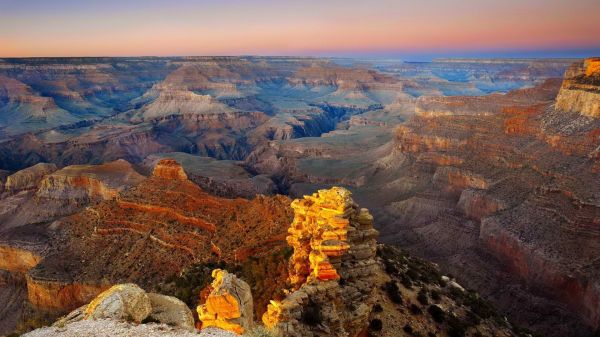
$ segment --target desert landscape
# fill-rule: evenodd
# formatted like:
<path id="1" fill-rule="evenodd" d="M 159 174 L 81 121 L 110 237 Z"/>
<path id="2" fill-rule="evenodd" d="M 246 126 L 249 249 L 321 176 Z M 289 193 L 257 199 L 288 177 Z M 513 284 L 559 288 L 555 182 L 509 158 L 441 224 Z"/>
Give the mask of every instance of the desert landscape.
<path id="1" fill-rule="evenodd" d="M 123 336 L 285 337 L 290 336 L 379 337 L 409 336 L 418 337 L 596 337 L 600 332 L 600 63 L 597 34 L 587 34 L 593 5 L 576 7 L 553 26 L 565 5 L 552 0 L 543 10 L 528 0 L 519 5 L 549 19 L 544 23 L 513 22 L 517 4 L 501 5 L 484 32 L 505 49 L 489 49 L 464 27 L 481 27 L 478 15 L 463 19 L 460 5 L 438 4 L 459 17 L 460 27 L 414 3 L 415 15 L 440 23 L 410 31 L 410 16 L 399 31 L 400 5 L 378 0 L 380 6 L 312 4 L 331 15 L 326 19 L 300 5 L 278 4 L 272 8 L 199 4 L 171 5 L 149 3 L 139 12 L 130 4 L 101 3 L 93 16 L 86 6 L 60 2 L 68 19 L 47 29 L 65 29 L 70 45 L 56 38 L 38 39 L 45 34 L 29 19 L 32 12 L 44 23 L 55 9 L 6 2 L 6 22 L 22 26 L 22 32 L 1 33 L 8 49 L 0 52 L 0 336 Z M 561 38 L 577 36 L 585 49 L 539 47 L 525 50 L 505 22 L 523 30 L 523 41 L 544 40 L 539 32 L 564 32 Z M 241 13 L 224 28 L 216 17 L 200 22 L 178 11 L 185 31 L 165 13 L 190 8 L 208 13 Z M 480 49 L 434 49 L 409 44 L 411 38 L 441 48 L 442 35 L 454 46 L 477 42 Z M 102 15 L 113 13 L 118 5 L 123 15 L 114 17 L 115 27 L 91 24 Z M 143 15 L 156 15 L 157 28 L 133 28 Z M 215 29 L 213 33 L 186 40 L 190 27 Z M 316 28 L 336 28 L 315 33 L 291 13 L 303 13 Z M 380 47 L 405 42 L 419 55 Z M 267 21 L 244 26 L 247 11 Z M 386 26 L 399 36 L 370 32 Z M 356 27 L 337 16 L 341 12 L 355 19 Z M 280 54 L 264 46 L 289 45 Z M 146 41 L 146 31 L 154 33 L 157 44 Z M 487 11 L 487 5 L 479 4 L 472 10 Z M 357 51 L 346 51 L 345 40 Z"/>

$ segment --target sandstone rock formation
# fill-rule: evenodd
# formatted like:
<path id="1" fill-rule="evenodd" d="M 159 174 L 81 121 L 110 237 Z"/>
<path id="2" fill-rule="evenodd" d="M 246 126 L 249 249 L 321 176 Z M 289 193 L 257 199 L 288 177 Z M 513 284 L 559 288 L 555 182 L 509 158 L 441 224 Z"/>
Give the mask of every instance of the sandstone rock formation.
<path id="1" fill-rule="evenodd" d="M 185 172 L 179 163 L 172 159 L 163 159 L 158 162 L 154 168 L 152 175 L 155 177 L 160 178 L 172 180 L 187 180 L 187 176 Z"/>
<path id="2" fill-rule="evenodd" d="M 189 331 L 194 331 L 193 317 L 190 309 L 182 302 L 176 298 L 154 293 L 147 293 L 137 285 L 133 284 L 119 284 L 113 286 L 101 293 L 89 303 L 71 312 L 54 323 L 53 326 L 61 327 L 71 323 L 86 320 L 107 320 L 122 321 L 140 323 L 147 320 L 163 324 L 167 324 L 173 327 Z"/>
<path id="3" fill-rule="evenodd" d="M 597 134 L 600 124 L 576 98 L 560 94 L 555 103 L 556 81 L 550 81 L 535 88 L 514 91 L 502 96 L 425 98 L 418 104 L 423 110 L 398 129 L 395 149 L 388 153 L 401 164 L 397 167 L 379 169 L 378 175 L 399 183 L 386 198 L 374 190 L 362 192 L 378 203 L 389 205 L 381 216 L 385 241 L 398 243 L 416 253 L 434 260 L 459 277 L 460 281 L 492 297 L 520 323 L 541 330 L 543 334 L 560 336 L 569 334 L 577 326 L 583 336 L 598 327 L 597 274 L 597 263 L 590 253 L 599 249 L 597 227 L 600 211 L 596 149 L 600 143 Z M 575 82 L 566 79 L 560 92 Z M 567 101 L 573 102 L 566 111 L 560 109 Z M 550 319 L 553 313 L 560 312 L 559 319 Z M 401 207 L 404 212 L 400 217 L 395 209 Z M 534 295 L 528 292 L 527 288 L 537 289 Z M 503 270 L 508 271 L 499 279 L 498 273 Z M 585 74 L 575 78 L 583 81 Z"/>
<path id="4" fill-rule="evenodd" d="M 352 201 L 349 190 L 337 187 L 327 190 L 322 190 L 301 200 L 296 200 L 292 205 L 296 214 L 286 241 L 295 249 L 290 261 L 290 279 L 292 286 L 291 292 L 281 300 L 272 301 L 263 317 L 263 321 L 267 327 L 287 336 L 355 336 L 365 328 L 372 305 L 372 280 L 379 267 L 375 259 L 375 239 L 379 233 L 373 228 L 373 219 L 366 209 L 361 209 Z"/>
<path id="5" fill-rule="evenodd" d="M 131 186 L 136 185 L 142 181 L 144 177 L 136 172 L 130 163 L 124 160 L 116 160 L 116 161 L 98 165 L 74 165 L 66 167 L 46 176 L 40 183 L 35 196 L 39 199 L 45 199 L 58 200 L 60 199 L 69 200 L 73 202 L 86 204 L 92 201 L 98 201 L 109 200 L 115 198 L 119 191 Z"/>
<path id="6" fill-rule="evenodd" d="M 153 293 L 148 293 L 148 295 L 152 309 L 148 317 L 151 320 L 189 331 L 195 331 L 194 323 L 194 319 L 190 310 L 184 302 L 174 297 Z"/>
<path id="7" fill-rule="evenodd" d="M 84 313 L 84 319 L 100 319 L 107 318 L 121 320 L 130 320 L 134 322 L 141 323 L 152 311 L 151 302 L 146 292 L 134 284 L 120 284 L 114 286 L 103 292 L 86 306 Z"/>
<path id="8" fill-rule="evenodd" d="M 47 175 L 57 170 L 56 164 L 40 163 L 25 169 L 21 170 L 7 177 L 5 185 L 5 192 L 9 194 L 13 194 L 24 190 L 37 188 L 39 182 Z"/>
<path id="9" fill-rule="evenodd" d="M 153 175 L 135 186 L 118 193 L 116 197 L 91 206 L 72 216 L 57 221 L 57 244 L 51 246 L 44 260 L 28 273 L 29 299 L 39 308 L 50 308 L 57 312 L 72 310 L 87 302 L 110 285 L 125 282 L 134 282 L 147 289 L 195 264 L 211 261 L 241 262 L 251 255 L 268 254 L 271 247 L 283 245 L 286 229 L 291 217 L 288 198 L 282 196 L 268 197 L 258 196 L 252 200 L 219 198 L 208 194 L 186 178 L 182 167 L 172 160 L 164 160 L 157 164 Z"/>
<path id="10" fill-rule="evenodd" d="M 211 291 L 205 302 L 197 308 L 199 318 L 202 323 L 202 328 L 215 327 L 241 334 L 248 330 L 253 324 L 253 303 L 251 290 L 248 284 L 234 275 L 224 270 L 216 269 L 211 273 L 214 279 L 211 285 Z"/>
<path id="11" fill-rule="evenodd" d="M 585 116 L 596 118 L 600 118 L 600 58 L 588 58 L 571 66 L 566 73 L 561 89 L 556 99 L 556 108 L 571 112 L 577 112 Z"/>

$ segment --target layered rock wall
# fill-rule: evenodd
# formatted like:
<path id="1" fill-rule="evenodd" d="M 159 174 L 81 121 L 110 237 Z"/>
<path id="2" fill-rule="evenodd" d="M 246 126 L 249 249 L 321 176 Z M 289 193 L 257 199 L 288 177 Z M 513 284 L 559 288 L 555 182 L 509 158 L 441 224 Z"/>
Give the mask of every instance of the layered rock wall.
<path id="1" fill-rule="evenodd" d="M 373 305 L 372 292 L 372 280 L 379 266 L 375 259 L 377 231 L 373 227 L 373 218 L 366 209 L 359 209 L 352 199 L 349 190 L 335 187 L 329 190 L 322 190 L 292 203 L 295 215 L 286 241 L 295 249 L 290 261 L 290 272 L 289 276 L 292 287 L 291 292 L 281 301 L 272 301 L 262 319 L 266 326 L 286 336 L 357 336 L 368 324 L 368 316 Z"/>
<path id="2" fill-rule="evenodd" d="M 585 116 L 596 118 L 600 118 L 600 58 L 590 58 L 575 64 L 566 72 L 564 81 L 556 100 L 556 107 L 561 110 L 573 112 L 578 112 Z"/>

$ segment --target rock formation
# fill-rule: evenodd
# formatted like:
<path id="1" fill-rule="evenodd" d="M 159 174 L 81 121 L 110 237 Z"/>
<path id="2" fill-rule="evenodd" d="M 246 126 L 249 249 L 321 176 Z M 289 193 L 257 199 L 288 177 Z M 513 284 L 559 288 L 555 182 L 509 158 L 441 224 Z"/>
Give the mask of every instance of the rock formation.
<path id="1" fill-rule="evenodd" d="M 152 175 L 155 177 L 160 178 L 172 180 L 182 180 L 184 181 L 188 179 L 187 175 L 179 163 L 172 159 L 163 159 L 158 162 L 154 168 Z"/>
<path id="2" fill-rule="evenodd" d="M 288 231 L 287 243 L 295 249 L 290 261 L 290 280 L 292 287 L 291 291 L 284 299 L 272 301 L 262 319 L 266 326 L 286 336 L 357 336 L 366 326 L 369 313 L 373 304 L 371 295 L 373 290 L 372 281 L 379 267 L 375 259 L 375 239 L 379 233 L 373 228 L 373 219 L 366 209 L 361 209 L 352 201 L 349 190 L 337 187 L 327 190 L 323 190 L 292 203 L 295 215 L 294 221 Z"/>
<path id="3" fill-rule="evenodd" d="M 7 177 L 4 189 L 6 193 L 11 194 L 30 189 L 36 189 L 40 181 L 48 174 L 52 173 L 57 170 L 56 164 L 40 163 L 25 169 L 21 170 Z"/>
<path id="4" fill-rule="evenodd" d="M 241 334 L 248 330 L 253 324 L 253 303 L 251 290 L 248 284 L 234 275 L 224 270 L 216 269 L 211 273 L 214 279 L 210 286 L 211 290 L 204 303 L 197 308 L 199 318 L 202 323 L 202 328 L 215 327 Z"/>
<path id="5" fill-rule="evenodd" d="M 588 58 L 571 66 L 567 71 L 560 91 L 556 99 L 556 108 L 562 110 L 573 112 L 577 112 L 585 116 L 596 118 L 600 118 L 600 58 Z"/>
<path id="6" fill-rule="evenodd" d="M 113 286 L 101 293 L 89 303 L 71 312 L 54 323 L 53 326 L 60 327 L 77 322 L 85 320 L 107 320 L 133 322 L 138 324 L 147 320 L 167 325 L 189 331 L 194 331 L 193 318 L 190 310 L 185 304 L 176 298 L 154 293 L 147 293 L 135 284 L 119 284 Z"/>
<path id="7" fill-rule="evenodd" d="M 252 200 L 219 198 L 202 191 L 198 186 L 185 178 L 186 174 L 178 163 L 172 160 L 165 159 L 156 164 L 153 175 L 134 186 L 119 192 L 116 197 L 91 206 L 74 215 L 57 221 L 56 225 L 60 244 L 52 245 L 45 258 L 28 273 L 29 298 L 38 308 L 50 308 L 57 312 L 72 310 L 87 302 L 110 285 L 125 282 L 134 282 L 145 288 L 151 287 L 195 264 L 211 261 L 241 262 L 250 255 L 268 254 L 272 247 L 283 245 L 285 229 L 291 218 L 288 198 L 281 196 L 268 197 L 258 196 Z M 112 261 L 107 267 L 106 261 Z"/>

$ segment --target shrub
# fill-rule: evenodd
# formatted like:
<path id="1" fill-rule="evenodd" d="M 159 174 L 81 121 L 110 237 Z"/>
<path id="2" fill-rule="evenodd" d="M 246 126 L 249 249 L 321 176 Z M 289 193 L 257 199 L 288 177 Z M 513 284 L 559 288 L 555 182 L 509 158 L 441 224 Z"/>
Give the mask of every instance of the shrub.
<path id="1" fill-rule="evenodd" d="M 436 322 L 440 323 L 444 322 L 445 318 L 445 312 L 439 306 L 435 305 L 431 305 L 430 307 L 429 305 L 428 311 L 429 313 Z"/>
<path id="2" fill-rule="evenodd" d="M 373 310 L 375 313 L 379 313 L 383 312 L 383 310 L 382 306 L 378 303 L 377 303 L 373 306 Z"/>
<path id="3" fill-rule="evenodd" d="M 403 303 L 402 297 L 398 286 L 395 281 L 390 281 L 385 284 L 385 288 L 388 295 L 388 296 L 392 302 L 399 304 Z"/>
<path id="4" fill-rule="evenodd" d="M 413 282 L 412 282 L 411 278 L 404 274 L 401 277 L 401 282 L 404 287 L 408 289 L 412 289 Z"/>
<path id="5" fill-rule="evenodd" d="M 321 323 L 322 323 L 323 318 L 322 317 L 321 308 L 318 304 L 311 301 L 310 301 L 303 313 L 301 318 L 304 323 L 310 326 L 315 326 Z"/>
<path id="6" fill-rule="evenodd" d="M 406 324 L 403 329 L 406 333 L 412 333 L 413 331 L 412 327 L 408 324 Z"/>
<path id="7" fill-rule="evenodd" d="M 480 297 L 475 293 L 469 293 L 464 299 L 464 303 L 470 307 L 472 311 L 480 317 L 484 319 L 490 318 L 496 314 L 495 310 L 491 304 Z"/>
<path id="8" fill-rule="evenodd" d="M 466 332 L 467 326 L 460 319 L 453 315 L 449 315 L 447 319 L 448 325 L 448 333 L 449 337 L 464 337 Z"/>
<path id="9" fill-rule="evenodd" d="M 428 337 L 436 337 L 436 334 L 432 332 L 428 332 Z"/>
<path id="10" fill-rule="evenodd" d="M 437 301 L 441 300 L 441 296 L 439 291 L 435 290 L 432 290 L 430 294 L 430 297 L 435 301 Z"/>
<path id="11" fill-rule="evenodd" d="M 409 308 L 412 314 L 417 315 L 422 314 L 422 310 L 416 305 L 415 304 L 411 304 L 410 308 Z"/>
<path id="12" fill-rule="evenodd" d="M 369 325 L 369 330 L 376 331 L 381 331 L 383 326 L 383 324 L 381 320 L 379 319 L 372 319 Z"/>
<path id="13" fill-rule="evenodd" d="M 421 289 L 418 294 L 417 296 L 417 300 L 423 305 L 425 305 L 429 304 L 429 303 L 426 291 L 423 289 Z"/>

